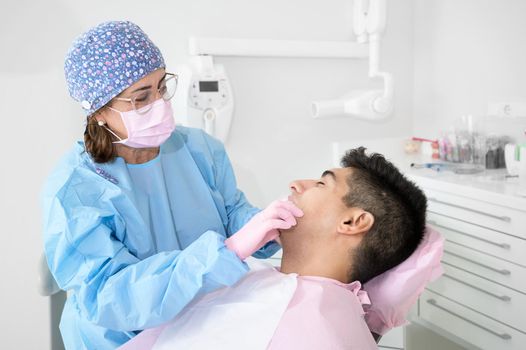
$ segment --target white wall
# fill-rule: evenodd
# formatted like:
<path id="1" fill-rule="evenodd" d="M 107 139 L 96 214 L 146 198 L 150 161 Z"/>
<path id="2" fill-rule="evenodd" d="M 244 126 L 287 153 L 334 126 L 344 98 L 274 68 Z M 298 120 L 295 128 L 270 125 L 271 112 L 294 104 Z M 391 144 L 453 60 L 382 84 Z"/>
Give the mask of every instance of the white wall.
<path id="1" fill-rule="evenodd" d="M 46 349 L 48 342 L 47 300 L 36 293 L 36 264 L 42 248 L 38 195 L 44 179 L 58 159 L 82 134 L 83 117 L 80 108 L 68 98 L 62 72 L 63 57 L 72 40 L 83 31 L 106 19 L 129 19 L 139 24 L 161 48 L 170 67 L 186 60 L 187 40 L 190 35 L 283 39 L 351 40 L 351 0 L 264 0 L 225 0 L 104 1 L 76 2 L 64 0 L 0 2 L 0 113 L 2 120 L 0 146 L 3 152 L 3 162 L 0 181 L 3 230 L 0 236 L 0 270 L 3 280 L 0 300 L 2 339 L 2 349 Z M 390 1 L 383 66 L 396 77 L 396 111 L 392 119 L 382 125 L 342 119 L 316 121 L 310 118 L 310 100 L 336 97 L 351 89 L 378 86 L 378 82 L 368 81 L 366 62 L 340 59 L 278 59 L 226 58 L 217 60 L 225 65 L 232 82 L 236 99 L 235 117 L 228 149 L 239 177 L 240 186 L 254 203 L 263 205 L 287 191 L 288 182 L 296 177 L 317 176 L 327 167 L 331 166 L 331 141 L 356 138 L 406 135 L 411 131 L 412 93 L 412 21 L 413 5 L 411 0 Z"/>
<path id="2" fill-rule="evenodd" d="M 486 115 L 488 102 L 508 98 L 526 99 L 526 24 L 526 0 L 416 0 L 414 10 L 414 64 L 414 134 L 435 139 L 441 130 L 448 130 L 462 114 L 471 114 L 476 117 Z M 506 133 L 520 140 L 526 140 L 522 133 L 526 126 L 526 119 L 517 121 L 506 120 L 489 124 L 489 132 Z"/>

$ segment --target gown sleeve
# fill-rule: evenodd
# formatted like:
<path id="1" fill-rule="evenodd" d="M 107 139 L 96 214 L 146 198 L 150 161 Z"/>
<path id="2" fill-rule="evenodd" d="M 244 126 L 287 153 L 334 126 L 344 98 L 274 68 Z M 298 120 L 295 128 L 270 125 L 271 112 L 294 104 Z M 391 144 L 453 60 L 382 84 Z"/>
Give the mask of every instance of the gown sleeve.
<path id="1" fill-rule="evenodd" d="M 55 194 L 48 196 L 44 192 L 44 232 L 45 252 L 51 272 L 62 289 L 75 291 L 71 297 L 76 298 L 80 313 L 91 322 L 110 329 L 122 331 L 134 331 L 156 326 L 171 319 L 199 294 L 208 292 L 220 287 L 233 285 L 247 273 L 249 267 L 224 246 L 224 237 L 214 231 L 207 231 L 183 251 L 161 252 L 140 261 L 123 243 L 125 236 L 125 224 L 119 211 L 126 209 L 122 205 L 115 209 L 115 198 L 109 200 L 112 187 L 95 190 L 97 183 L 82 181 L 84 187 L 66 184 Z"/>
<path id="2" fill-rule="evenodd" d="M 216 168 L 216 184 L 224 199 L 226 209 L 228 217 L 227 236 L 231 236 L 247 223 L 252 217 L 261 210 L 251 205 L 247 200 L 243 192 L 238 189 L 236 180 L 231 163 L 228 156 L 225 151 L 224 146 L 217 140 L 209 138 L 209 144 L 213 151 Z M 271 241 L 252 255 L 260 259 L 265 259 L 270 257 L 282 248 L 277 242 Z"/>

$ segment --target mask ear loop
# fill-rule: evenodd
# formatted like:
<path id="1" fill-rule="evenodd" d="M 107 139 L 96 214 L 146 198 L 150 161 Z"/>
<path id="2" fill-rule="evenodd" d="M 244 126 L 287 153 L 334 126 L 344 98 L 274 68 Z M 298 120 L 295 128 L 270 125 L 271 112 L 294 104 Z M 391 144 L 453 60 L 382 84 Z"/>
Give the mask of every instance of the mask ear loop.
<path id="1" fill-rule="evenodd" d="M 114 132 L 109 128 L 106 126 L 106 122 L 101 120 L 99 120 L 98 122 L 97 120 L 97 125 L 98 125 L 104 128 L 113 135 L 120 141 L 124 140 L 120 137 Z"/>

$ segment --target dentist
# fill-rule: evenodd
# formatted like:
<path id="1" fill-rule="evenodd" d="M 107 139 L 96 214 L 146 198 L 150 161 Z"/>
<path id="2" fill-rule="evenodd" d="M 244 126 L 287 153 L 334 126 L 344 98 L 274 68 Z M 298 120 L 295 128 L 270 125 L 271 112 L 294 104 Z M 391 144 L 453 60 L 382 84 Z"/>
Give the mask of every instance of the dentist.
<path id="1" fill-rule="evenodd" d="M 273 241 L 279 236 L 279 229 L 289 229 L 303 213 L 289 201 L 276 201 L 262 211 L 250 205 L 238 189 L 230 162 L 221 143 L 199 130 L 175 126 L 170 99 L 174 96 L 178 76 L 165 71 L 165 64 L 160 51 L 140 28 L 133 23 L 112 21 L 100 24 L 78 37 L 68 52 L 65 62 L 65 74 L 70 95 L 82 106 L 87 117 L 84 141 L 79 141 L 62 160 L 47 180 L 42 195 L 45 253 L 50 270 L 60 287 L 69 293 L 62 316 L 60 330 L 67 349 L 114 349 L 128 341 L 143 329 L 159 325 L 171 319 L 198 295 L 235 283 L 247 273 L 248 267 L 242 260 L 251 255 L 264 258 L 276 253 L 280 246 Z"/>

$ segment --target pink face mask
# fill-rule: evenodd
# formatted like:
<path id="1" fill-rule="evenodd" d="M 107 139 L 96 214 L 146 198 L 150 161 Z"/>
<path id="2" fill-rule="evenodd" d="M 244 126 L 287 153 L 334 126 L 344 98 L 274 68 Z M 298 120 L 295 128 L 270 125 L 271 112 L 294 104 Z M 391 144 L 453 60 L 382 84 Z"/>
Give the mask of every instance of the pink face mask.
<path id="1" fill-rule="evenodd" d="M 113 143 L 118 143 L 135 148 L 150 148 L 157 147 L 164 143 L 175 129 L 175 125 L 171 103 L 161 98 L 151 104 L 149 111 L 143 114 L 139 114 L 136 110 L 122 112 L 109 107 L 112 110 L 119 113 L 127 130 L 128 137 L 124 139 L 119 138 L 114 132 L 107 128 L 107 129 L 120 140 Z"/>

